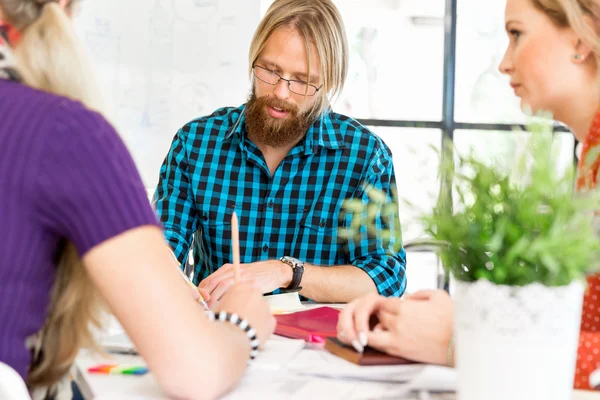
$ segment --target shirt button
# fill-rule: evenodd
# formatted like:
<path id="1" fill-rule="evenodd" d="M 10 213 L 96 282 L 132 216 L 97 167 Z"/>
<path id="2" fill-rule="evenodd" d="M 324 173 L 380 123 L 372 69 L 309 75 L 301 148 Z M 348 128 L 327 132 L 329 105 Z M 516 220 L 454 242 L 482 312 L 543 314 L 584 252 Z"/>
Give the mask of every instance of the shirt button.
<path id="1" fill-rule="evenodd" d="M 269 250 L 269 247 L 266 243 L 263 247 L 263 251 L 266 252 Z"/>
<path id="2" fill-rule="evenodd" d="M 273 204 L 273 200 L 270 200 L 268 204 L 268 207 L 272 208 L 274 203 Z"/>
<path id="3" fill-rule="evenodd" d="M 321 220 L 320 224 L 318 225 L 322 228 L 324 228 L 326 224 L 325 221 L 326 220 Z"/>

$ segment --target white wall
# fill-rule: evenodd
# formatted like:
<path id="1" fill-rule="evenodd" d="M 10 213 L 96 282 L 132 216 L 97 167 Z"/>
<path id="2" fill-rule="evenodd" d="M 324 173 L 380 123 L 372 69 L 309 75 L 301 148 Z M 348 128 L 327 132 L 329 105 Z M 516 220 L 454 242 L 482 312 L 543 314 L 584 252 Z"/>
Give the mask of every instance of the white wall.
<path id="1" fill-rule="evenodd" d="M 135 159 L 147 187 L 155 187 L 159 169 L 175 132 L 191 119 L 208 114 L 220 107 L 241 104 L 245 101 L 249 88 L 247 53 L 251 38 L 260 18 L 260 0 L 97 0 L 83 2 L 80 12 L 75 19 L 76 27 L 84 41 L 105 97 L 108 108 L 108 116 L 125 139 Z"/>
<path id="2" fill-rule="evenodd" d="M 272 0 L 97 0 L 82 2 L 81 13 L 75 19 L 76 25 L 85 42 L 109 108 L 109 116 L 129 145 L 147 187 L 152 188 L 156 185 L 159 168 L 177 129 L 190 120 L 210 113 L 218 107 L 241 104 L 245 101 L 249 87 L 247 53 L 252 34 Z M 345 93 L 335 104 L 335 110 L 359 118 L 420 119 L 438 120 L 441 116 L 443 65 L 443 0 L 334 0 L 344 17 L 351 47 L 351 66 Z M 456 114 L 458 119 L 469 122 L 505 122 L 522 120 L 518 105 L 505 77 L 500 76 L 496 68 L 507 42 L 503 29 L 503 0 L 461 0 L 459 4 Z M 428 146 L 439 147 L 441 131 L 436 130 L 389 128 L 373 128 L 392 148 L 401 198 L 408 200 L 423 210 L 430 209 L 437 196 L 437 159 Z M 506 158 L 505 151 L 517 138 L 507 139 L 509 135 L 471 131 L 456 133 L 456 145 L 463 151 L 474 145 L 480 153 Z M 434 285 L 435 280 L 435 263 L 430 256 L 409 254 L 409 291 Z M 406 240 L 421 236 L 421 227 L 412 221 L 417 213 L 405 206 L 400 211 Z M 377 34 L 371 41 L 361 36 L 365 28 Z M 565 144 L 563 162 L 570 162 L 569 146 Z"/>
<path id="3" fill-rule="evenodd" d="M 247 52 L 252 35 L 271 0 L 97 0 L 83 2 L 75 23 L 89 54 L 106 101 L 108 116 L 128 144 L 150 194 L 157 182 L 159 169 L 176 130 L 191 119 L 208 114 L 219 107 L 240 104 L 245 101 L 249 87 Z M 410 254 L 411 258 L 408 271 L 410 292 L 425 287 L 432 287 L 435 283 L 435 264 L 429 255 Z M 343 10 L 351 37 L 364 18 L 364 7 L 388 4 L 383 2 L 341 0 L 336 2 Z M 400 177 L 404 169 L 415 171 L 404 164 L 405 140 L 395 143 L 399 133 L 380 129 L 376 132 L 384 137 L 393 149 Z M 353 110 L 346 109 L 344 100 L 335 106 L 337 110 L 360 118 L 366 115 L 354 115 L 364 94 L 351 88 L 345 99 L 352 99 Z M 433 132 L 431 138 L 422 138 L 425 144 L 410 142 L 424 152 L 427 145 L 440 141 Z M 399 112 L 406 112 L 406 107 L 396 106 L 392 107 Z M 414 176 L 414 181 L 425 182 L 422 176 Z M 431 83 L 436 89 L 441 90 L 441 85 Z M 426 187 L 431 190 L 431 181 Z"/>

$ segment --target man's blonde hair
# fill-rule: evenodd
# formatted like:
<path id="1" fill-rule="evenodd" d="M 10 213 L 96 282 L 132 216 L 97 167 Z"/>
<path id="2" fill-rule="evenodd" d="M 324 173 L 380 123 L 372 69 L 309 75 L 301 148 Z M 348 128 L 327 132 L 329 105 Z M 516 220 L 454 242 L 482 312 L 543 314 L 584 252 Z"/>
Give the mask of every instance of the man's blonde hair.
<path id="1" fill-rule="evenodd" d="M 266 13 L 255 33 L 250 47 L 249 58 L 250 74 L 252 74 L 252 67 L 264 48 L 266 42 L 274 31 L 281 27 L 292 27 L 304 38 L 308 61 L 309 69 L 307 73 L 309 80 L 311 75 L 310 66 L 310 43 L 314 44 L 320 60 L 322 89 L 316 94 L 319 98 L 311 111 L 311 116 L 316 117 L 326 112 L 332 99 L 340 95 L 343 89 L 347 75 L 348 67 L 348 44 L 344 24 L 338 9 L 331 0 L 275 0 Z"/>

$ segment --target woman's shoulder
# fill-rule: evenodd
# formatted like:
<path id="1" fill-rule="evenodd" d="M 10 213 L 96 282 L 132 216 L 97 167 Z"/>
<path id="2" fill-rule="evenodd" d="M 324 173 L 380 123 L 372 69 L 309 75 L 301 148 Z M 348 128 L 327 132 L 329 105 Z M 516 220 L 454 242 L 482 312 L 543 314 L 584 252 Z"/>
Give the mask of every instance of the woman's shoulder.
<path id="1" fill-rule="evenodd" d="M 36 139 L 42 139 L 46 133 L 56 140 L 58 135 L 67 135 L 78 136 L 81 130 L 98 135 L 116 135 L 115 131 L 106 119 L 99 113 L 91 110 L 80 102 L 63 96 L 43 91 L 13 82 L 0 81 L 0 92 L 4 95 L 0 96 L 0 109 L 5 109 L 3 119 L 20 119 L 34 131 Z M 3 101 L 6 107 L 1 106 Z"/>

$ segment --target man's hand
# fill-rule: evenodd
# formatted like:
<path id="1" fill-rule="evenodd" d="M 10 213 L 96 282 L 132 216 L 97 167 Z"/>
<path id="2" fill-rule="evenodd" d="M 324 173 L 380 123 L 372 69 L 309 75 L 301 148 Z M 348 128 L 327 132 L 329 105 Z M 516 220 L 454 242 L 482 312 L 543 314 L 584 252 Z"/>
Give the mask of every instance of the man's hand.
<path id="1" fill-rule="evenodd" d="M 293 273 L 292 268 L 279 260 L 268 260 L 245 264 L 240 264 L 240 276 L 241 282 L 248 284 L 257 288 L 263 293 L 268 293 L 279 288 L 288 286 L 292 279 Z M 209 305 L 212 307 L 234 283 L 234 277 L 233 264 L 225 264 L 215 272 L 201 282 L 199 288 L 203 293 L 207 293 L 210 297 Z"/>

